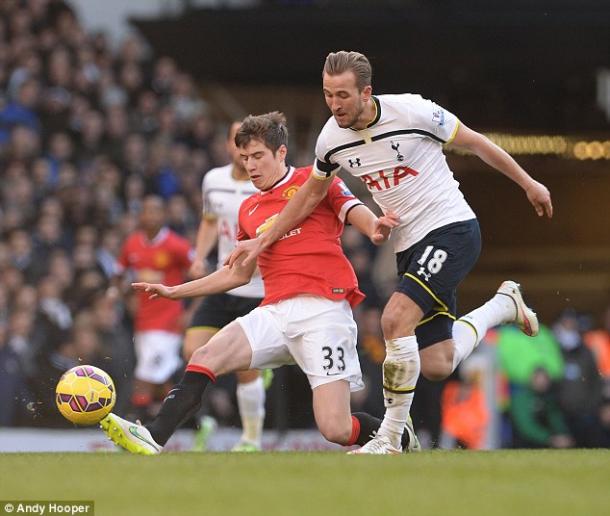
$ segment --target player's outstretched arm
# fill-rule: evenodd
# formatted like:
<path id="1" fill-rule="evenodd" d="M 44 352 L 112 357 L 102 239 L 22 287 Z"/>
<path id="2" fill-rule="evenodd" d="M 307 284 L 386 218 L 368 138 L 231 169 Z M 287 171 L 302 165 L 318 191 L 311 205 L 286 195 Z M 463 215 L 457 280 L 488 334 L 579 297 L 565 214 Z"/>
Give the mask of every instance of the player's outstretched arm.
<path id="1" fill-rule="evenodd" d="M 332 177 L 325 179 L 316 179 L 311 175 L 289 201 L 269 229 L 257 238 L 238 242 L 237 246 L 229 257 L 227 263 L 231 268 L 239 257 L 244 256 L 244 264 L 249 265 L 254 262 L 258 255 L 311 214 L 321 200 L 325 197 L 332 182 Z"/>
<path id="2" fill-rule="evenodd" d="M 248 283 L 252 276 L 256 267 L 256 262 L 245 266 L 243 258 L 236 262 L 233 267 L 226 266 L 205 277 L 201 278 L 175 286 L 168 286 L 161 284 L 154 284 L 143 282 L 132 283 L 132 288 L 149 293 L 149 297 L 152 299 L 159 297 L 163 297 L 171 299 L 180 299 L 222 293 Z"/>
<path id="3" fill-rule="evenodd" d="M 357 205 L 350 210 L 348 214 L 348 222 L 371 240 L 376 245 L 380 245 L 388 240 L 392 229 L 399 225 L 400 219 L 394 212 L 390 212 L 378 218 L 366 205 Z"/>
<path id="4" fill-rule="evenodd" d="M 547 215 L 550 219 L 553 214 L 553 209 L 550 192 L 543 184 L 533 179 L 508 153 L 492 142 L 488 138 L 461 123 L 451 144 L 471 151 L 487 164 L 501 172 L 522 187 L 526 194 L 528 199 L 539 216 Z"/>

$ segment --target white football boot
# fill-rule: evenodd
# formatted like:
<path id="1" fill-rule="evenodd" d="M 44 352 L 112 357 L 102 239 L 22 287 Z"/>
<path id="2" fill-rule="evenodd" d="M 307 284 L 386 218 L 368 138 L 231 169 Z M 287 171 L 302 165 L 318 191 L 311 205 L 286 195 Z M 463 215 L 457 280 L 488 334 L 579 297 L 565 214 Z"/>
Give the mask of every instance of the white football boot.
<path id="1" fill-rule="evenodd" d="M 158 454 L 162 451 L 162 447 L 155 442 L 150 433 L 144 426 L 138 423 L 133 423 L 111 413 L 100 422 L 100 426 L 105 433 L 115 444 L 132 453 L 146 455 L 154 455 Z"/>
<path id="2" fill-rule="evenodd" d="M 377 434 L 361 448 L 348 452 L 348 454 L 398 454 L 402 453 L 401 447 L 397 448 L 392 445 L 389 438 L 385 436 Z"/>
<path id="3" fill-rule="evenodd" d="M 536 336 L 539 331 L 539 323 L 535 312 L 527 306 L 523 299 L 520 285 L 513 281 L 508 280 L 503 282 L 497 291 L 497 294 L 508 296 L 514 303 L 516 313 L 515 318 L 511 321 L 506 321 L 516 323 L 523 333 L 529 336 Z"/>

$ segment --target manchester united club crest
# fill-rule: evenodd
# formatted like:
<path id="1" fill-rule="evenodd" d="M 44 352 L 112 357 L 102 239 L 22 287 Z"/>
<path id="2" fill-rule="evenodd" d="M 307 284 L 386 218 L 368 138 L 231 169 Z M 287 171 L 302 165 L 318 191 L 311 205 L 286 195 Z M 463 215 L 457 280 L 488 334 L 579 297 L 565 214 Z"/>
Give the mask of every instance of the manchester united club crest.
<path id="1" fill-rule="evenodd" d="M 299 188 L 300 187 L 296 185 L 292 185 L 285 189 L 282 194 L 282 197 L 289 200 L 296 193 Z"/>
<path id="2" fill-rule="evenodd" d="M 154 266 L 159 269 L 163 269 L 167 267 L 170 263 L 171 259 L 170 254 L 165 251 L 161 250 L 156 252 L 153 259 Z"/>

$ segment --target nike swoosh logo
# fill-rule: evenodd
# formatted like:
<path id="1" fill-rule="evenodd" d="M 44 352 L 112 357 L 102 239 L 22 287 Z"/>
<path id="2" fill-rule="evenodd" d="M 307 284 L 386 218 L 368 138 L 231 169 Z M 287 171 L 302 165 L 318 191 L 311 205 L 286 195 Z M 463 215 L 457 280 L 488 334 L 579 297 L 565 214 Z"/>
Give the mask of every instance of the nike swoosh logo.
<path id="1" fill-rule="evenodd" d="M 130 426 L 129 428 L 129 432 L 135 437 L 148 444 L 154 448 L 155 450 L 159 451 L 159 450 L 158 446 L 154 443 L 150 441 L 139 433 L 137 427 L 135 426 Z"/>
<path id="2" fill-rule="evenodd" d="M 258 209 L 259 205 L 258 203 L 256 206 L 248 211 L 248 215 L 250 216 L 251 215 Z"/>

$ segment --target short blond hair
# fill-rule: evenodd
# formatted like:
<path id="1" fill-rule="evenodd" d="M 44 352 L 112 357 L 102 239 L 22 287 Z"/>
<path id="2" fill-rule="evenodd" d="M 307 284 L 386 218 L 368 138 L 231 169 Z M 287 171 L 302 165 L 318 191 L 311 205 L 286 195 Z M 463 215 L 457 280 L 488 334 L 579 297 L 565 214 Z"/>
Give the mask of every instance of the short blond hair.
<path id="1" fill-rule="evenodd" d="M 372 85 L 372 67 L 367 57 L 361 53 L 353 51 L 340 51 L 329 53 L 326 58 L 323 70 L 323 74 L 334 75 L 338 75 L 351 70 L 355 75 L 357 88 L 361 91 L 367 86 Z"/>

